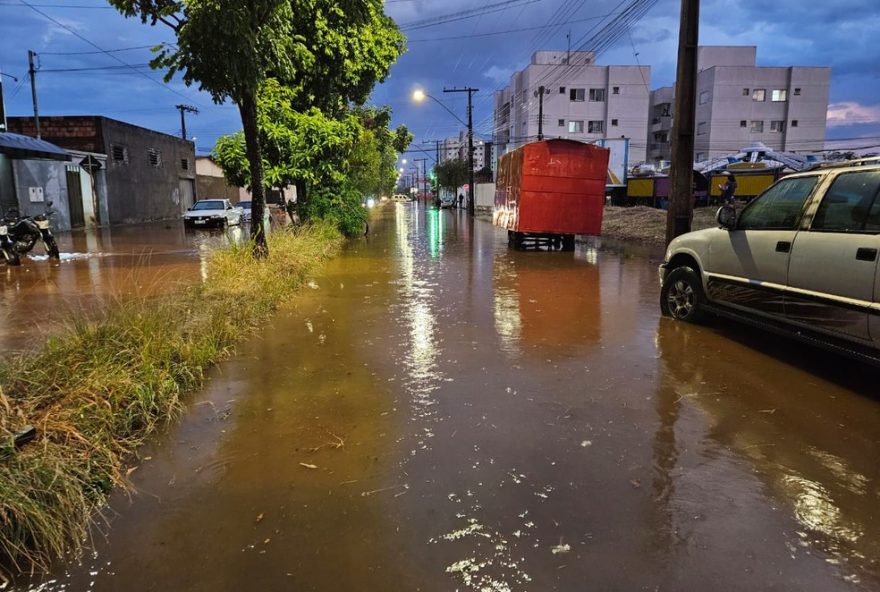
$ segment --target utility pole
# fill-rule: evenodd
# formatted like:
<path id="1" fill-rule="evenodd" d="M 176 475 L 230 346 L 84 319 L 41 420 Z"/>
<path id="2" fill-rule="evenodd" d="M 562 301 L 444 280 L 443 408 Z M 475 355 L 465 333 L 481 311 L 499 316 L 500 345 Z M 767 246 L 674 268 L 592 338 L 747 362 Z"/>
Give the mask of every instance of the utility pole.
<path id="1" fill-rule="evenodd" d="M 174 107 L 180 111 L 181 125 L 181 136 L 183 140 L 187 140 L 186 124 L 185 117 L 185 113 L 199 114 L 199 111 L 196 107 L 184 104 L 179 104 Z"/>
<path id="2" fill-rule="evenodd" d="M 692 201 L 695 113 L 696 105 L 697 52 L 699 39 L 699 0 L 681 0 L 681 15 L 675 99 L 670 177 L 670 200 L 667 216 L 666 243 L 671 242 L 674 238 L 691 230 L 693 207 Z"/>
<path id="3" fill-rule="evenodd" d="M 2 77 L 6 76 L 12 79 L 13 81 L 18 82 L 18 80 L 16 77 L 0 72 L 0 133 L 8 131 L 4 97 L 3 90 Z"/>
<path id="4" fill-rule="evenodd" d="M 38 111 L 38 107 L 35 78 L 36 72 L 34 60 L 37 54 L 32 50 L 28 50 L 29 73 L 31 85 L 34 116 L 36 135 L 37 140 L 41 138 L 40 124 Z"/>
<path id="5" fill-rule="evenodd" d="M 427 158 L 422 158 L 420 159 L 413 159 L 414 163 L 421 163 L 426 177 L 426 166 Z M 423 178 L 423 186 L 426 188 L 427 183 L 425 178 Z M 417 176 L 415 184 L 418 190 L 418 178 Z M 417 164 L 416 169 L 417 175 L 419 170 L 419 165 Z M 424 195 L 426 198 L 426 189 Z"/>
<path id="6" fill-rule="evenodd" d="M 480 90 L 470 87 L 459 88 L 455 87 L 450 89 L 444 88 L 443 93 L 459 93 L 466 92 L 468 95 L 468 117 L 467 121 L 468 131 L 468 157 L 469 181 L 467 207 L 467 211 L 470 216 L 475 215 L 474 190 L 474 181 L 473 158 L 474 151 L 473 140 L 473 104 L 472 95 Z"/>
<path id="7" fill-rule="evenodd" d="M 545 87 L 540 85 L 538 89 L 535 93 L 539 100 L 538 121 L 538 141 L 542 141 L 544 139 L 543 132 L 543 99 L 545 92 Z"/>

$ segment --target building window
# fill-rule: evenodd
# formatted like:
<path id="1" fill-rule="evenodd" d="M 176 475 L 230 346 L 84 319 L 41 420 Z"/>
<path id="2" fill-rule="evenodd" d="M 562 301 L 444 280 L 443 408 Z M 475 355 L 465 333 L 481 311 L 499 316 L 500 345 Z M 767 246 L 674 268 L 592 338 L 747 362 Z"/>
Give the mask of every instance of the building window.
<path id="1" fill-rule="evenodd" d="M 558 119 L 558 127 L 565 127 L 565 120 L 563 119 Z"/>
<path id="2" fill-rule="evenodd" d="M 695 160 L 697 161 L 701 161 L 706 160 L 706 153 L 701 152 L 697 152 Z"/>
<path id="3" fill-rule="evenodd" d="M 182 159 L 181 160 L 181 169 L 185 171 L 191 170 L 190 169 L 190 163 L 189 159 L 185 158 L 184 158 Z"/>
<path id="4" fill-rule="evenodd" d="M 764 129 L 764 122 L 761 120 L 751 121 L 751 126 L 750 131 L 753 133 L 763 133 Z"/>
<path id="5" fill-rule="evenodd" d="M 709 91 L 702 91 L 699 95 L 699 104 L 701 105 L 706 104 L 709 100 L 709 95 L 710 95 Z"/>
<path id="6" fill-rule="evenodd" d="M 795 88 L 794 89 L 794 96 L 800 96 L 801 94 L 801 88 L 797 87 Z"/>
<path id="7" fill-rule="evenodd" d="M 522 98 L 521 102 L 524 103 L 526 103 L 527 99 L 527 89 L 524 89 L 522 92 Z"/>
<path id="8" fill-rule="evenodd" d="M 588 121 L 588 133 L 595 134 L 604 133 L 604 121 L 598 120 Z"/>
<path id="9" fill-rule="evenodd" d="M 113 161 L 119 164 L 128 164 L 129 160 L 127 148 L 123 146 L 117 145 L 111 145 L 111 153 Z"/>
<path id="10" fill-rule="evenodd" d="M 569 90 L 570 97 L 570 101 L 575 102 L 585 102 L 585 89 L 581 88 L 579 89 L 573 88 Z"/>
<path id="11" fill-rule="evenodd" d="M 791 127 L 798 127 L 798 120 L 792 120 L 791 125 Z"/>
<path id="12" fill-rule="evenodd" d="M 785 102 L 787 99 L 787 90 L 781 89 L 773 89 L 771 95 L 771 102 Z"/>
<path id="13" fill-rule="evenodd" d="M 589 91 L 589 98 L 590 102 L 605 102 L 606 94 L 605 89 L 599 89 L 591 88 Z"/>
<path id="14" fill-rule="evenodd" d="M 750 89 L 748 88 L 743 88 L 742 95 L 745 96 L 750 96 Z"/>
<path id="15" fill-rule="evenodd" d="M 583 133 L 584 129 L 584 121 L 580 120 L 573 120 L 568 122 L 568 129 L 569 133 Z"/>
<path id="16" fill-rule="evenodd" d="M 740 127 L 742 128 L 746 128 L 748 127 L 748 123 L 747 120 L 740 120 Z"/>
<path id="17" fill-rule="evenodd" d="M 766 89 L 754 89 L 752 96 L 752 100 L 758 102 L 764 102 L 766 99 Z"/>
<path id="18" fill-rule="evenodd" d="M 785 132 L 785 120 L 771 120 L 770 132 Z"/>
<path id="19" fill-rule="evenodd" d="M 612 87 L 612 94 L 617 95 L 621 94 L 620 93 L 620 88 L 619 86 L 616 86 Z"/>
<path id="20" fill-rule="evenodd" d="M 565 94 L 566 90 L 566 87 L 564 86 L 560 86 L 559 89 L 559 93 L 561 94 Z"/>
<path id="21" fill-rule="evenodd" d="M 707 132 L 707 123 L 705 122 L 699 122 L 697 125 L 697 135 L 705 135 Z"/>
<path id="22" fill-rule="evenodd" d="M 150 165 L 155 168 L 159 168 L 162 164 L 161 153 L 159 150 L 152 148 L 147 149 L 148 160 Z"/>
<path id="23" fill-rule="evenodd" d="M 611 122 L 611 126 L 618 126 L 618 119 L 612 119 Z"/>

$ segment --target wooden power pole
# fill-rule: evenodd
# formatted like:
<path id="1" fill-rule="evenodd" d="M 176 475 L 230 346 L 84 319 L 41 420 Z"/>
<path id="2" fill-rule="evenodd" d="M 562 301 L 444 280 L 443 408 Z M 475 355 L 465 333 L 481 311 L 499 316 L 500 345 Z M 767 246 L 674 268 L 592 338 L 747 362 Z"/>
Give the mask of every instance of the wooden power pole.
<path id="1" fill-rule="evenodd" d="M 699 0 L 681 0 L 681 16 L 676 83 L 675 87 L 673 132 L 670 177 L 670 197 L 667 216 L 666 243 L 670 242 L 676 237 L 690 231 L 693 211 L 692 196 L 695 126 L 697 61 L 699 34 Z"/>

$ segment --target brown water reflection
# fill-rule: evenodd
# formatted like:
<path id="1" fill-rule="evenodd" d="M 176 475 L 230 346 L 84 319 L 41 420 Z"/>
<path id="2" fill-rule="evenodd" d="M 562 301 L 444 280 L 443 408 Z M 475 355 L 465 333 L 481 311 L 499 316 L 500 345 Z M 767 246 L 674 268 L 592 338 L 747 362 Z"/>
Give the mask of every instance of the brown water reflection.
<path id="1" fill-rule="evenodd" d="M 0 346 L 6 351 L 23 349 L 58 331 L 60 326 L 73 312 L 88 315 L 96 313 L 118 298 L 133 296 L 146 297 L 171 291 L 181 283 L 193 283 L 204 278 L 207 253 L 218 245 L 243 239 L 243 230 L 238 227 L 216 232 L 186 232 L 178 221 L 61 234 L 58 238 L 61 261 L 47 260 L 38 244 L 31 256 L 23 257 L 22 267 L 0 267 Z"/>
<path id="2" fill-rule="evenodd" d="M 694 328 L 658 319 L 656 267 L 624 253 L 582 249 L 575 253 L 510 253 L 503 233 L 459 214 L 396 204 L 378 211 L 369 239 L 354 242 L 266 330 L 219 370 L 180 425 L 141 455 L 150 458 L 132 475 L 139 494 L 113 497 L 113 522 L 82 566 L 58 566 L 45 590 L 475 590 L 831 590 L 878 589 L 877 462 L 880 404 L 873 398 L 876 372 L 804 348 L 725 324 Z"/>

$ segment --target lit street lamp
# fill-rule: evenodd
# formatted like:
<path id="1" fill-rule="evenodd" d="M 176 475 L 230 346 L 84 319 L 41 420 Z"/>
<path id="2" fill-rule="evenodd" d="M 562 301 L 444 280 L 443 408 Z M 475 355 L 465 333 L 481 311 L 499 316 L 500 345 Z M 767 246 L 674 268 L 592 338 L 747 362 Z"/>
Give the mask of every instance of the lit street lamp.
<path id="1" fill-rule="evenodd" d="M 457 88 L 448 89 L 444 88 L 443 93 L 453 93 L 466 92 L 468 95 L 468 106 L 467 111 L 468 121 L 466 123 L 446 106 L 445 104 L 421 89 L 417 89 L 413 92 L 412 97 L 415 102 L 422 102 L 428 97 L 441 106 L 457 120 L 468 128 L 468 161 L 469 177 L 467 210 L 469 215 L 473 216 L 475 212 L 474 195 L 474 181 L 473 158 L 474 153 L 473 130 L 473 110 L 472 97 L 474 93 L 478 92 L 477 88 L 466 87 L 461 89 Z"/>

